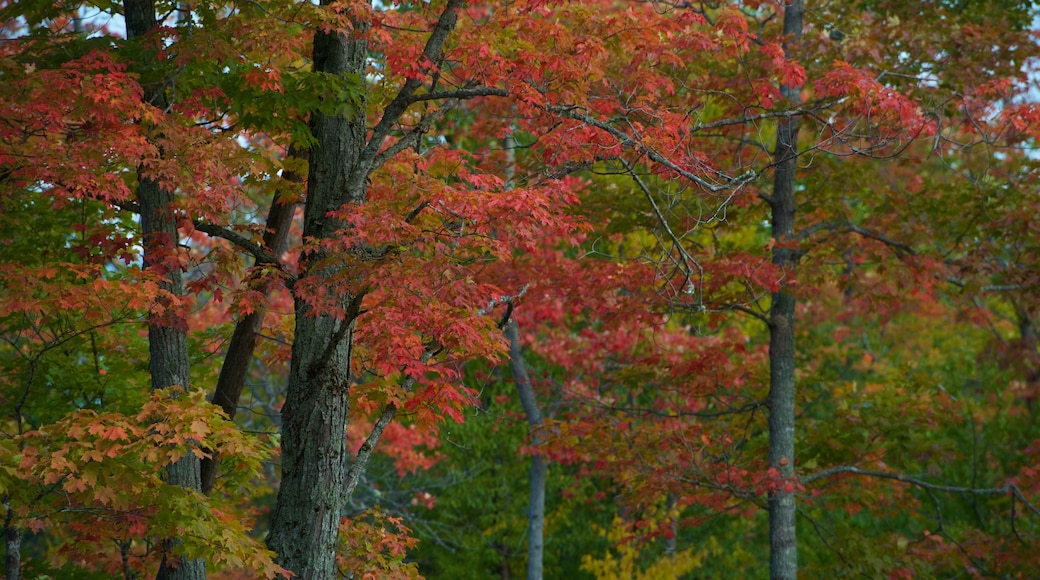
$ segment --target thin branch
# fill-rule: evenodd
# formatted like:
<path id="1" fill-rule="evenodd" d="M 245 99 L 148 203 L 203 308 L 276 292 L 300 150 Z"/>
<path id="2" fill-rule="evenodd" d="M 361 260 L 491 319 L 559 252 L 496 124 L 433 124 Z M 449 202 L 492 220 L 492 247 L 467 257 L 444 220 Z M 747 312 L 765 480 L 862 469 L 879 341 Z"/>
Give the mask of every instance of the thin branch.
<path id="1" fill-rule="evenodd" d="M 244 236 L 222 226 L 200 221 L 196 221 L 194 224 L 195 229 L 211 236 L 224 239 L 239 247 L 254 256 L 258 264 L 280 264 L 278 258 L 258 244 L 253 242 Z"/>
<path id="2" fill-rule="evenodd" d="M 259 332 L 255 333 L 258 338 L 262 338 L 268 340 L 278 343 L 284 346 L 291 346 L 292 343 L 281 338 L 273 336 Z"/>
<path id="3" fill-rule="evenodd" d="M 405 110 L 414 102 L 414 95 L 423 82 L 420 75 L 407 80 L 398 93 L 385 109 L 382 117 L 372 130 L 372 136 L 362 155 L 362 160 L 370 163 L 375 160 L 384 141 Z M 458 9 L 465 4 L 464 0 L 449 0 L 437 23 L 429 37 L 420 58 L 420 63 L 428 63 L 424 68 L 431 66 L 440 59 L 441 52 L 449 34 L 456 26 Z"/>
<path id="4" fill-rule="evenodd" d="M 979 288 L 980 292 L 1005 292 L 1023 290 L 1027 288 L 1027 285 L 1017 284 L 1006 284 L 1004 285 L 986 285 Z M 963 279 L 950 276 L 945 278 L 946 282 L 963 289 L 967 284 Z"/>
<path id="5" fill-rule="evenodd" d="M 999 495 L 1010 494 L 1024 505 L 1030 511 L 1040 518 L 1040 510 L 1026 498 L 1015 484 L 1010 483 L 994 488 L 977 488 L 936 484 L 914 477 L 894 473 L 861 469 L 854 466 L 844 465 L 826 469 L 800 479 L 801 483 L 806 484 L 816 480 L 840 474 L 849 474 L 893 480 L 917 486 L 926 490 L 960 494 L 983 495 Z"/>
<path id="6" fill-rule="evenodd" d="M 689 128 L 690 133 L 730 126 L 739 125 L 765 120 L 781 118 L 789 118 L 798 116 L 815 115 L 820 110 L 836 104 L 841 101 L 834 101 L 836 102 L 824 104 L 817 108 L 802 108 L 783 111 L 777 111 L 750 116 L 721 120 L 693 126 Z"/>
<path id="7" fill-rule="evenodd" d="M 393 403 L 388 403 L 359 450 L 356 457 L 347 474 L 346 481 L 345 497 L 350 498 L 357 486 L 360 478 L 365 469 L 378 441 L 385 429 L 394 418 L 398 407 Z"/>
<path id="8" fill-rule="evenodd" d="M 478 316 L 482 316 L 486 315 L 499 305 L 512 305 L 517 300 L 525 295 L 530 286 L 529 284 L 525 284 L 517 294 L 510 296 L 504 296 L 492 299 L 485 308 L 480 309 L 477 313 Z"/>
<path id="9" fill-rule="evenodd" d="M 699 262 L 688 253 L 680 240 L 672 230 L 669 223 L 660 209 L 648 186 L 641 179 L 627 160 L 620 158 L 621 163 L 646 197 L 650 204 L 659 222 L 669 236 L 683 260 L 685 266 L 686 286 L 690 283 L 689 277 L 691 272 L 690 266 L 691 262 L 698 272 L 697 291 L 697 299 L 698 305 L 703 305 L 703 294 L 702 296 L 704 272 Z"/>
<path id="10" fill-rule="evenodd" d="M 466 99 L 484 96 L 497 96 L 504 97 L 509 96 L 508 90 L 482 86 L 453 90 L 439 91 L 420 94 L 414 94 L 409 97 L 410 103 L 433 100 L 446 99 Z"/>
<path id="11" fill-rule="evenodd" d="M 753 317 L 768 326 L 770 326 L 770 320 L 767 315 L 740 304 L 732 304 L 720 307 L 719 310 L 724 311 L 730 310 L 743 313 Z M 755 297 L 756 301 L 759 298 Z"/>
<path id="12" fill-rule="evenodd" d="M 404 219 L 405 223 L 412 223 L 422 210 L 426 208 L 430 203 L 427 201 L 422 201 L 412 210 L 408 213 Z"/>
<path id="13" fill-rule="evenodd" d="M 847 230 L 856 233 L 864 237 L 878 241 L 896 250 L 897 256 L 901 258 L 904 257 L 917 255 L 917 251 L 908 245 L 904 243 L 894 240 L 882 234 L 868 230 L 852 224 L 846 224 Z"/>
<path id="14" fill-rule="evenodd" d="M 632 414 L 637 414 L 657 416 L 669 418 L 684 417 L 715 418 L 732 415 L 743 414 L 765 406 L 764 402 L 753 401 L 738 407 L 715 411 L 689 411 L 669 410 L 663 411 L 651 408 L 628 406 L 617 406 L 591 402 L 586 403 L 606 410 Z"/>
<path id="15" fill-rule="evenodd" d="M 807 521 L 811 524 L 817 536 L 825 546 L 827 548 L 836 554 L 846 566 L 850 565 L 849 561 L 845 558 L 844 554 L 830 543 L 824 535 L 815 519 L 809 516 L 801 507 L 796 508 L 797 514 Z"/>
<path id="16" fill-rule="evenodd" d="M 752 169 L 739 176 L 735 177 L 725 177 L 726 182 L 721 184 L 713 184 L 701 177 L 679 166 L 654 149 L 643 144 L 626 133 L 607 123 L 579 111 L 574 107 L 548 106 L 546 110 L 567 118 L 580 121 L 603 130 L 618 139 L 622 145 L 629 146 L 652 160 L 700 186 L 710 192 L 715 192 L 742 187 L 758 178 L 759 174 Z"/>
<path id="17" fill-rule="evenodd" d="M 848 232 L 855 233 L 866 238 L 874 240 L 894 249 L 898 257 L 902 258 L 919 255 L 917 251 L 908 244 L 891 238 L 883 234 L 860 227 L 847 221 L 841 222 L 829 221 L 816 224 L 803 229 L 796 239 L 803 240 L 820 231 L 841 232 Z M 1007 292 L 1023 290 L 1028 286 L 1021 284 L 999 284 L 995 285 L 985 285 L 978 288 L 979 292 Z M 963 290 L 968 284 L 962 279 L 951 276 L 946 276 L 945 281 Z"/>

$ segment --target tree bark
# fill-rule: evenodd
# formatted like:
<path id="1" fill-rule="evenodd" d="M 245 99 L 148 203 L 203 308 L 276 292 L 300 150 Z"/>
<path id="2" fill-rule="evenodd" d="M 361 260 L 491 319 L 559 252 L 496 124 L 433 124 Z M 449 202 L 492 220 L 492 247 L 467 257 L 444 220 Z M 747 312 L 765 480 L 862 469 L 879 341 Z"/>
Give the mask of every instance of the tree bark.
<path id="1" fill-rule="evenodd" d="M 338 528 L 346 498 L 345 475 L 347 466 L 346 437 L 354 316 L 341 320 L 314 312 L 298 295 L 295 301 L 296 325 L 286 400 L 282 410 L 282 481 L 266 544 L 277 554 L 279 563 L 303 580 L 335 578 Z M 327 214 L 348 204 L 365 203 L 367 179 L 386 137 L 408 107 L 421 82 L 418 78 L 407 80 L 371 131 L 371 138 L 367 142 L 366 105 L 363 93 L 354 104 L 358 113 L 334 115 L 312 113 L 310 127 L 315 143 L 310 151 L 303 234 L 305 239 L 322 240 L 331 238 L 345 225 Z M 365 78 L 367 43 L 363 38 L 334 31 L 317 31 L 314 38 L 313 69 L 317 73 Z M 423 53 L 426 63 L 438 62 L 444 42 L 457 23 L 457 11 L 464 0 L 449 0 L 429 37 Z M 324 263 L 319 249 L 302 265 L 304 276 L 329 277 L 337 272 Z M 356 311 L 355 296 L 342 296 L 346 311 Z M 367 29 L 367 22 L 353 22 L 354 31 L 362 32 Z M 325 7 L 335 0 L 320 0 Z"/>
<path id="2" fill-rule="evenodd" d="M 545 501 L 545 495 L 547 476 L 547 463 L 541 453 L 535 452 L 532 457 L 532 462 L 529 475 L 530 491 L 529 509 L 527 579 L 532 580 L 541 580 L 543 576 Z M 511 319 L 505 325 L 505 334 L 509 343 L 510 363 L 520 400 L 532 432 L 532 444 L 536 449 L 541 443 L 540 433 L 543 422 L 543 418 L 527 371 L 520 344 L 517 323 Z"/>
<path id="3" fill-rule="evenodd" d="M 144 246 L 143 264 L 146 269 L 153 268 L 164 276 L 159 287 L 174 297 L 184 296 L 185 291 L 182 273 L 176 259 L 179 237 L 176 221 L 173 211 L 173 192 L 163 189 L 157 182 L 138 171 L 137 198 L 140 210 L 141 230 Z M 153 390 L 176 388 L 187 391 L 190 387 L 190 366 L 187 336 L 187 321 L 178 305 L 167 305 L 162 315 L 152 315 L 148 327 L 151 385 Z M 207 576 L 203 559 L 173 559 L 170 551 L 181 542 L 176 538 L 164 540 L 164 555 L 157 577 L 166 580 L 202 580 Z M 128 0 L 124 5 L 128 38 L 137 38 L 145 35 L 157 25 L 154 0 Z M 199 458 L 194 454 L 188 453 L 178 461 L 166 467 L 166 481 L 170 484 L 197 491 L 201 490 Z M 147 100 L 159 106 L 165 106 L 164 96 L 159 88 L 146 96 Z"/>
<path id="4" fill-rule="evenodd" d="M 527 576 L 528 580 L 541 580 L 543 576 L 544 544 L 545 496 L 548 466 L 543 455 L 537 452 L 533 455 L 529 476 L 529 511 Z M 515 320 L 509 319 L 505 327 L 505 335 L 509 343 L 510 361 L 519 397 L 532 433 L 532 444 L 537 447 L 541 444 L 540 432 L 543 422 L 541 411 L 528 375 L 519 340 L 518 326 Z M 505 185 L 507 190 L 512 189 L 516 171 L 516 142 L 511 130 L 504 139 L 504 146 L 506 154 Z"/>
<path id="5" fill-rule="evenodd" d="M 353 326 L 353 320 L 340 321 L 325 315 L 315 315 L 303 299 L 295 298 L 296 324 L 286 399 L 282 412 L 282 478 L 267 544 L 277 554 L 279 563 L 303 580 L 335 578 L 338 530 L 344 501 L 344 476 L 347 466 L 346 432 Z M 365 179 L 356 180 L 361 153 L 365 149 L 366 121 L 362 102 L 356 114 L 329 116 L 313 112 L 310 125 L 316 142 L 310 152 L 303 236 L 307 239 L 323 239 L 332 236 L 341 225 L 328 218 L 327 213 L 350 202 L 361 203 L 365 198 Z M 315 32 L 313 59 L 314 72 L 364 76 L 368 43 L 337 32 Z M 303 275 L 328 276 L 318 254 L 309 261 Z"/>
<path id="6" fill-rule="evenodd" d="M 21 576 L 20 571 L 20 552 L 22 540 L 22 530 L 14 524 L 14 514 L 5 497 L 4 505 L 6 512 L 4 530 L 6 554 L 5 555 L 5 580 L 20 580 Z"/>
<path id="7" fill-rule="evenodd" d="M 770 337 L 769 361 L 770 365 L 769 418 L 769 465 L 778 471 L 785 482 L 793 481 L 795 452 L 795 339 L 796 299 L 793 288 L 786 283 L 773 295 L 769 317 Z M 792 280 L 799 260 L 799 252 L 791 246 L 795 231 L 795 195 L 797 160 L 797 139 L 800 121 L 796 116 L 778 120 L 776 149 L 774 153 L 776 166 L 773 191 L 770 199 L 772 234 L 776 244 L 773 251 L 773 263 L 780 267 L 786 280 Z M 782 485 L 768 495 L 770 553 L 770 577 L 775 580 L 795 580 L 797 576 L 797 553 L 795 489 L 786 490 Z M 784 33 L 788 41 L 801 39 L 803 22 L 803 0 L 791 0 L 786 4 L 784 14 Z M 799 104 L 801 87 L 782 86 L 780 91 L 793 106 Z M 786 41 L 783 48 L 789 54 L 790 46 Z"/>
<path id="8" fill-rule="evenodd" d="M 230 420 L 234 420 L 250 363 L 254 355 L 257 338 L 266 310 L 259 307 L 238 321 L 229 344 L 211 401 L 222 409 Z M 273 256 L 279 257 L 287 250 L 289 230 L 297 204 L 285 201 L 288 196 L 277 193 L 269 209 L 263 241 Z M 219 466 L 219 459 L 212 453 L 212 457 L 201 460 L 202 493 L 209 494 L 214 487 Z M 302 183 L 303 177 L 293 172 L 285 171 L 282 178 L 288 183 Z M 293 158 L 301 157 L 294 147 L 290 147 L 286 157 Z M 264 294 L 268 294 L 268 288 L 264 287 Z"/>
<path id="9" fill-rule="evenodd" d="M 157 266 L 165 271 L 160 287 L 174 296 L 182 296 L 184 292 L 183 276 L 178 266 L 168 266 L 169 261 L 177 250 L 178 233 L 172 210 L 172 193 L 165 190 L 151 179 L 140 177 L 137 195 L 141 213 L 141 230 L 145 241 L 144 260 L 145 268 Z M 151 383 L 153 390 L 176 388 L 185 391 L 190 388 L 187 323 L 178 305 L 166 308 L 165 314 L 150 318 L 148 329 Z M 199 559 L 181 559 L 174 561 L 170 556 L 170 551 L 180 540 L 170 539 L 164 542 L 164 555 L 158 578 L 166 580 L 200 580 L 206 577 L 204 560 Z M 166 467 L 166 481 L 170 484 L 201 492 L 200 465 L 198 456 L 187 452 L 181 459 Z"/>

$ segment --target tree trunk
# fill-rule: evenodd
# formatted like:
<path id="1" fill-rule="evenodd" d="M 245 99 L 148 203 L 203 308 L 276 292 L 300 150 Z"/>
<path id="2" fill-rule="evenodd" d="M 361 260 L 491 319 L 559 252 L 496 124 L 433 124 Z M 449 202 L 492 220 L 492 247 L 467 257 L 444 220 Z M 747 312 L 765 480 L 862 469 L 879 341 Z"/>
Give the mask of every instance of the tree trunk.
<path id="1" fill-rule="evenodd" d="M 249 366 L 253 358 L 258 334 L 266 311 L 260 306 L 255 311 L 243 316 L 237 323 L 227 350 L 221 370 L 211 401 L 223 410 L 232 421 L 235 417 Z M 292 197 L 277 193 L 272 201 L 269 211 L 263 241 L 273 256 L 280 257 L 287 249 L 289 231 L 296 204 L 284 201 Z M 213 490 L 220 462 L 215 453 L 209 458 L 201 460 L 202 492 L 208 494 Z M 302 176 L 290 171 L 284 171 L 282 179 L 288 183 L 302 183 Z M 287 158 L 302 158 L 293 146 L 287 153 Z M 263 290 L 266 296 L 268 290 L 266 286 Z"/>
<path id="2" fill-rule="evenodd" d="M 533 454 L 529 477 L 530 489 L 529 510 L 527 580 L 541 580 L 543 576 L 545 497 L 547 474 L 547 464 L 542 454 L 538 452 Z M 505 334 L 509 342 L 510 362 L 519 397 L 532 433 L 532 444 L 536 449 L 541 443 L 540 431 L 543 423 L 542 414 L 527 372 L 520 345 L 517 322 L 509 320 L 505 327 Z"/>
<path id="3" fill-rule="evenodd" d="M 164 310 L 166 314 L 150 318 L 148 331 L 150 360 L 149 365 L 153 390 L 174 388 L 186 390 L 190 388 L 187 324 L 178 306 Z M 140 176 L 137 194 L 141 215 L 141 230 L 145 241 L 144 260 L 145 268 L 162 263 L 177 250 L 178 233 L 171 207 L 173 196 L 152 180 Z M 165 580 L 200 580 L 206 577 L 204 560 L 171 559 L 170 550 L 179 544 L 179 540 L 169 539 L 164 542 L 164 555 L 158 578 Z M 166 467 L 166 481 L 170 484 L 201 492 L 200 465 L 198 456 L 187 452 L 181 459 Z M 185 294 L 181 270 L 175 266 L 165 272 L 161 288 L 176 297 Z"/>
<path id="4" fill-rule="evenodd" d="M 22 538 L 22 530 L 14 524 L 14 514 L 5 497 L 4 506 L 6 510 L 4 531 L 6 552 L 5 559 L 5 580 L 20 580 L 21 576 L 20 571 L 20 553 Z"/>
<path id="5" fill-rule="evenodd" d="M 338 531 L 344 500 L 344 477 L 347 466 L 346 429 L 348 411 L 353 322 L 315 314 L 299 296 L 295 302 L 296 325 L 286 401 L 282 409 L 282 478 L 267 544 L 277 554 L 279 563 L 303 580 L 335 578 Z M 307 239 L 326 239 L 342 226 L 325 215 L 349 202 L 362 203 L 365 198 L 365 178 L 357 179 L 361 157 L 366 145 L 365 103 L 360 103 L 358 114 L 329 116 L 313 112 L 310 126 L 316 142 L 310 152 L 303 236 Z M 367 42 L 337 33 L 320 31 L 315 34 L 313 62 L 314 72 L 364 76 L 367 53 Z M 312 256 L 304 274 L 314 276 L 330 275 L 319 256 Z"/>
<path id="6" fill-rule="evenodd" d="M 342 296 L 344 309 L 355 314 L 341 321 L 315 312 L 297 296 L 295 303 L 296 326 L 286 401 L 282 409 L 282 478 L 267 544 L 278 556 L 278 562 L 304 580 L 335 578 L 336 547 L 341 511 L 345 503 L 346 435 L 354 322 L 358 308 L 354 296 Z M 303 234 L 304 239 L 321 240 L 332 238 L 345 225 L 327 215 L 349 203 L 365 203 L 367 178 L 388 135 L 409 105 L 422 80 L 416 78 L 406 81 L 372 130 L 367 143 L 366 104 L 363 91 L 353 103 L 356 113 L 331 116 L 312 112 L 310 126 L 315 143 L 310 151 Z M 352 29 L 362 34 L 347 36 L 335 31 L 314 33 L 313 71 L 364 80 L 367 60 L 367 43 L 362 37 L 368 23 L 356 20 Z M 429 37 L 422 55 L 426 63 L 438 62 L 444 42 L 457 23 L 457 12 L 465 0 L 449 0 Z M 318 249 L 302 265 L 305 276 L 329 277 L 337 272 L 322 262 L 322 253 Z M 320 0 L 325 7 L 335 0 Z"/>
<path id="7" fill-rule="evenodd" d="M 178 250 L 179 235 L 172 206 L 174 193 L 161 188 L 157 181 L 144 176 L 139 171 L 137 192 L 144 249 L 143 263 L 145 268 L 155 268 L 164 275 L 160 287 L 174 297 L 183 296 L 185 291 L 182 273 L 178 265 L 170 266 Z M 190 387 L 187 322 L 180 307 L 164 308 L 164 314 L 151 316 L 148 328 L 151 383 L 153 390 L 176 388 L 187 391 Z M 167 538 L 164 542 L 164 557 L 157 577 L 166 580 L 202 580 L 207 576 L 203 559 L 173 559 L 169 553 L 181 540 Z M 153 0 L 128 0 L 124 5 L 128 38 L 142 37 L 157 25 Z M 197 491 L 201 490 L 199 458 L 191 452 L 166 468 L 166 479 L 169 484 Z M 145 97 L 160 108 L 166 104 L 160 89 Z"/>
<path id="8" fill-rule="evenodd" d="M 768 398 L 769 414 L 769 465 L 780 473 L 785 482 L 793 481 L 795 452 L 795 339 L 796 299 L 793 288 L 785 284 L 773 295 L 770 313 L 770 390 Z M 775 156 L 776 169 L 773 191 L 770 199 L 772 232 L 775 243 L 772 261 L 785 272 L 785 280 L 793 280 L 799 257 L 798 249 L 790 247 L 795 231 L 795 195 L 799 118 L 787 117 L 778 122 Z M 797 576 L 797 551 L 795 489 L 780 487 L 769 494 L 770 577 L 775 580 L 795 580 Z M 803 0 L 792 0 L 786 4 L 784 15 L 784 34 L 790 40 L 800 40 L 803 21 Z M 785 86 L 781 89 L 790 106 L 799 104 L 801 87 Z M 785 42 L 785 51 L 789 53 L 789 45 Z"/>

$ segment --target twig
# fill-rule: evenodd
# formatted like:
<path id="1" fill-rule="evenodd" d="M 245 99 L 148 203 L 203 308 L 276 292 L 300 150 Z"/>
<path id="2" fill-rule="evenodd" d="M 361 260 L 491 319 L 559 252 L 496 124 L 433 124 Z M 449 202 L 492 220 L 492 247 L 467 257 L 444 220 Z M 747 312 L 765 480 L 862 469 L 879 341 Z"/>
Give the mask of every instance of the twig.
<path id="1" fill-rule="evenodd" d="M 553 106 L 549 105 L 546 110 L 564 117 L 583 122 L 603 130 L 615 137 L 624 145 L 629 146 L 650 159 L 700 186 L 710 192 L 717 192 L 742 187 L 758 178 L 758 173 L 751 169 L 738 177 L 725 177 L 725 183 L 719 184 L 713 184 L 678 165 L 654 149 L 643 144 L 636 139 L 606 122 L 601 121 L 587 114 L 578 111 L 576 107 Z"/>
<path id="2" fill-rule="evenodd" d="M 636 173 L 632 165 L 626 159 L 620 158 L 621 163 L 646 197 L 659 221 L 680 254 L 686 267 L 686 285 L 690 284 L 690 264 L 696 267 L 698 273 L 697 292 L 697 299 L 698 305 L 703 305 L 703 282 L 704 272 L 700 263 L 688 253 L 680 240 L 672 230 L 669 223 L 662 212 L 648 187 Z"/>
<path id="3" fill-rule="evenodd" d="M 840 474 L 849 474 L 893 480 L 917 486 L 923 489 L 948 493 L 980 495 L 1000 495 L 1009 494 L 1023 504 L 1030 511 L 1040 518 L 1040 510 L 1029 501 L 1014 483 L 1007 483 L 1002 486 L 993 488 L 977 488 L 936 484 L 914 477 L 894 473 L 861 469 L 854 466 L 844 465 L 826 469 L 802 478 L 801 483 L 806 484 L 816 480 Z"/>

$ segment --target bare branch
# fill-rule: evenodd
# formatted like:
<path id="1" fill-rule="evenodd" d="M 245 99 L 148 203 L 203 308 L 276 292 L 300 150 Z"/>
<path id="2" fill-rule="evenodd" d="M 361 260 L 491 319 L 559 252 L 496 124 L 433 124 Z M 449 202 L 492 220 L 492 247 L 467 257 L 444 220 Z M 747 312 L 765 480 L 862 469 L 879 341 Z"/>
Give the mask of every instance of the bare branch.
<path id="1" fill-rule="evenodd" d="M 731 304 L 720 307 L 719 310 L 725 311 L 728 310 L 744 313 L 755 318 L 768 326 L 770 325 L 770 320 L 766 315 L 762 313 L 740 304 Z"/>
<path id="2" fill-rule="evenodd" d="M 256 259 L 258 264 L 281 264 L 276 256 L 248 238 L 226 227 L 199 220 L 192 220 L 193 228 L 210 236 L 227 240 L 252 255 Z M 140 214 L 140 208 L 138 204 L 131 202 L 114 204 L 118 209 Z"/>
<path id="3" fill-rule="evenodd" d="M 984 285 L 978 289 L 982 292 L 1005 292 L 1023 290 L 1027 288 L 1027 286 L 1020 284 L 1006 284 L 1004 285 Z M 967 283 L 962 279 L 950 276 L 945 278 L 947 282 L 962 289 L 966 287 Z"/>
<path id="4" fill-rule="evenodd" d="M 357 486 L 362 473 L 363 473 L 379 439 L 386 428 L 396 415 L 397 407 L 394 403 L 388 403 L 359 450 L 355 460 L 348 471 L 346 479 L 345 497 L 350 498 Z"/>
<path id="5" fill-rule="evenodd" d="M 258 264 L 280 264 L 278 258 L 258 244 L 254 243 L 246 237 L 227 228 L 206 222 L 196 221 L 194 224 L 195 229 L 211 236 L 224 239 L 253 255 Z"/>
<path id="6" fill-rule="evenodd" d="M 861 469 L 850 465 L 844 465 L 826 469 L 800 479 L 801 483 L 805 484 L 828 477 L 841 474 L 849 474 L 893 480 L 917 486 L 925 490 L 959 494 L 982 495 L 1010 495 L 1024 505 L 1030 511 L 1040 518 L 1040 510 L 1025 497 L 1014 483 L 1007 483 L 1002 486 L 993 488 L 980 488 L 935 484 L 915 477 L 894 473 Z"/>
<path id="7" fill-rule="evenodd" d="M 670 418 L 682 417 L 715 418 L 752 412 L 765 406 L 765 402 L 753 401 L 740 406 L 716 411 L 699 411 L 661 410 L 645 407 L 623 406 L 609 405 L 588 401 L 587 403 L 605 410 L 631 414 L 637 414 L 645 416 L 656 416 Z"/>
<path id="8" fill-rule="evenodd" d="M 529 284 L 525 284 L 517 294 L 510 296 L 504 296 L 492 299 L 489 303 L 487 307 L 481 309 L 477 312 L 478 316 L 483 316 L 491 312 L 496 307 L 504 304 L 511 305 L 517 300 L 525 295 L 530 286 Z"/>
<path id="9" fill-rule="evenodd" d="M 747 124 L 765 120 L 781 118 L 789 118 L 798 116 L 815 115 L 819 110 L 833 105 L 839 101 L 833 103 L 821 104 L 821 106 L 816 108 L 802 108 L 783 111 L 776 111 L 750 116 L 745 116 L 737 118 L 725 119 L 707 123 L 691 126 L 689 129 L 690 133 L 730 126 Z"/>
<path id="10" fill-rule="evenodd" d="M 917 251 L 908 245 L 904 243 L 891 239 L 883 234 L 871 231 L 852 224 L 846 224 L 847 230 L 860 235 L 864 237 L 878 241 L 894 249 L 900 258 L 904 257 L 917 255 Z"/>
<path id="11" fill-rule="evenodd" d="M 647 185 L 642 180 L 628 161 L 622 158 L 621 162 L 649 202 L 659 222 L 666 232 L 682 258 L 685 269 L 684 274 L 686 278 L 684 286 L 691 284 L 690 278 L 691 270 L 691 262 L 698 272 L 697 291 L 697 299 L 698 305 L 703 305 L 703 295 L 702 295 L 704 271 L 699 262 L 688 253 L 680 240 L 672 230 L 669 223 L 660 209 Z"/>
<path id="12" fill-rule="evenodd" d="M 695 174 L 681 167 L 654 149 L 643 144 L 631 136 L 606 122 L 597 119 L 581 111 L 575 107 L 553 106 L 549 105 L 546 110 L 564 117 L 583 122 L 603 130 L 615 137 L 624 145 L 632 148 L 653 161 L 669 169 L 679 175 L 695 183 L 707 191 L 716 192 L 738 188 L 756 179 L 759 175 L 751 169 L 740 176 L 734 177 L 723 176 L 726 182 L 719 184 L 714 184 Z"/>
<path id="13" fill-rule="evenodd" d="M 497 96 L 504 97 L 509 96 L 508 90 L 482 86 L 453 90 L 439 91 L 427 93 L 411 95 L 409 99 L 411 103 L 433 100 L 448 99 L 454 99 L 459 100 L 479 97 L 484 96 Z"/>

